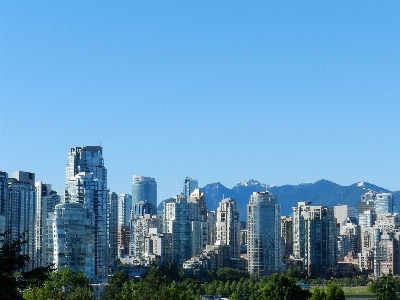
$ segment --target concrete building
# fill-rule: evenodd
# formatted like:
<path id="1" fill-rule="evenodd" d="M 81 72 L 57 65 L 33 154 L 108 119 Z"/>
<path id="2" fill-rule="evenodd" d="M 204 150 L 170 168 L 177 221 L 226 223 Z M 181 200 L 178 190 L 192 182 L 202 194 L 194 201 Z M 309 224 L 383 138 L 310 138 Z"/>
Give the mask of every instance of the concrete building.
<path id="1" fill-rule="evenodd" d="M 189 199 L 189 203 L 198 203 L 199 212 L 194 212 L 193 221 L 199 218 L 199 227 L 200 233 L 194 233 L 194 253 L 201 253 L 205 248 L 208 243 L 208 224 L 207 220 L 208 212 L 204 195 L 205 194 L 198 189 L 195 189 L 191 194 Z"/>
<path id="2" fill-rule="evenodd" d="M 254 192 L 251 196 L 247 206 L 248 240 L 247 252 L 248 256 L 248 270 L 250 274 L 261 276 L 266 276 L 283 270 L 282 256 L 280 237 L 280 229 L 281 223 L 280 206 L 277 197 L 267 192 Z"/>
<path id="3" fill-rule="evenodd" d="M 162 228 L 162 219 L 154 215 L 146 214 L 144 215 L 132 220 L 134 224 L 132 227 L 134 229 L 133 236 L 133 244 L 134 248 L 130 251 L 132 252 L 134 257 L 139 258 L 145 255 L 146 252 L 145 247 L 145 241 L 147 236 L 148 236 L 151 229 L 154 228 L 160 232 Z"/>
<path id="4" fill-rule="evenodd" d="M 347 205 L 337 205 L 339 206 L 334 206 L 334 216 L 336 219 L 338 225 L 342 226 L 343 222 L 347 220 L 348 218 L 352 218 L 356 217 L 355 214 L 355 208 L 351 206 Z"/>
<path id="5" fill-rule="evenodd" d="M 373 213 L 373 219 L 375 215 L 375 205 L 376 193 L 372 191 L 369 191 L 361 196 L 361 202 L 358 203 L 358 220 L 360 220 L 361 215 L 363 215 L 365 211 L 372 211 Z"/>
<path id="6" fill-rule="evenodd" d="M 222 240 L 226 246 L 227 244 L 230 248 L 230 254 L 229 252 L 231 258 L 240 258 L 240 218 L 238 206 L 237 202 L 231 198 L 224 198 L 219 204 L 217 211 L 217 220 L 216 225 L 217 241 Z"/>
<path id="7" fill-rule="evenodd" d="M 305 202 L 299 202 L 297 207 L 293 207 L 293 254 L 295 258 L 304 258 L 304 264 L 305 270 L 310 277 L 322 277 L 329 276 L 337 261 L 336 257 L 337 247 L 337 239 L 336 220 L 334 216 L 333 210 L 325 206 L 311 206 Z"/>
<path id="8" fill-rule="evenodd" d="M 347 251 L 343 254 L 343 256 L 348 255 L 349 251 L 353 255 L 357 255 L 361 250 L 360 236 L 361 236 L 360 226 L 356 223 L 355 223 L 349 218 L 342 223 L 342 225 L 340 228 L 339 235 L 343 237 L 346 237 L 348 241 L 348 247 Z"/>

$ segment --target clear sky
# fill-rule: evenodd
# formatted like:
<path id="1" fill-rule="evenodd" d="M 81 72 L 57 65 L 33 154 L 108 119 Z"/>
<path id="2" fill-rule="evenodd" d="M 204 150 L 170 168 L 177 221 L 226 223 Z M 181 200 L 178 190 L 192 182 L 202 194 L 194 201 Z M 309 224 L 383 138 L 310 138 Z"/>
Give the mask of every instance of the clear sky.
<path id="1" fill-rule="evenodd" d="M 58 191 L 65 187 L 65 171 L 67 154 L 72 147 L 101 144 L 108 173 L 108 188 L 118 193 L 131 193 L 132 174 L 155 177 L 158 183 L 159 201 L 181 192 L 184 178 L 188 176 L 199 179 L 199 186 L 218 181 L 231 188 L 240 180 L 255 179 L 271 185 L 296 184 L 314 182 L 323 178 L 345 185 L 365 180 L 391 190 L 400 190 L 400 144 L 399 140 L 400 88 L 400 1 L 208 1 L 0 1 L 0 169 L 9 173 L 18 170 L 36 172 L 36 179 L 49 183 Z"/>

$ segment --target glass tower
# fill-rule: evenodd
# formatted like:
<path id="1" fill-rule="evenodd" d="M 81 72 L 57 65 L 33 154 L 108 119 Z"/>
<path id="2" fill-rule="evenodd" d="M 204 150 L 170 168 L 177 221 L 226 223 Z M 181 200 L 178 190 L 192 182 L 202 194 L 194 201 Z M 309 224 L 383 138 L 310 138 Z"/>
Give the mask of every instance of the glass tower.
<path id="1" fill-rule="evenodd" d="M 266 276 L 278 272 L 282 270 L 280 233 L 281 219 L 281 209 L 277 197 L 267 192 L 254 192 L 251 196 L 247 207 L 248 217 L 247 215 L 248 225 L 248 270 L 250 274 L 261 276 Z"/>
<path id="2" fill-rule="evenodd" d="M 140 200 L 141 201 L 146 201 L 153 205 L 155 209 L 157 206 L 157 183 L 154 178 L 134 175 L 133 177 L 132 190 L 132 205 L 138 204 Z"/>
<path id="3" fill-rule="evenodd" d="M 104 162 L 102 154 L 102 147 L 98 146 L 88 146 L 82 147 L 72 148 L 68 155 L 66 171 L 66 180 L 65 203 L 82 203 L 88 210 L 91 215 L 91 220 L 94 231 L 94 272 L 96 279 L 105 278 L 108 273 L 108 252 L 107 211 L 108 201 L 107 178 L 107 171 L 104 166 Z"/>

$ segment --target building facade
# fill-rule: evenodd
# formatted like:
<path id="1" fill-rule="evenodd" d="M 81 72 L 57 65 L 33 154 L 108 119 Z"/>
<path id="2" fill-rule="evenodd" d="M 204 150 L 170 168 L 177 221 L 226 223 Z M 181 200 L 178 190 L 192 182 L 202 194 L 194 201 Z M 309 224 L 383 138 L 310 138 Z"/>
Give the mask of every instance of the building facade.
<path id="1" fill-rule="evenodd" d="M 219 203 L 217 211 L 217 221 L 216 226 L 217 240 L 224 241 L 224 244 L 230 246 L 230 254 L 229 252 L 231 258 L 240 258 L 240 217 L 239 213 L 238 204 L 234 199 L 230 198 L 225 198 Z"/>
<path id="2" fill-rule="evenodd" d="M 261 276 L 265 276 L 282 271 L 283 267 L 281 256 L 282 252 L 281 250 L 280 229 L 281 223 L 280 206 L 277 197 L 267 192 L 254 192 L 251 196 L 247 206 L 248 238 L 247 255 L 248 253 L 248 270 L 250 274 Z"/>

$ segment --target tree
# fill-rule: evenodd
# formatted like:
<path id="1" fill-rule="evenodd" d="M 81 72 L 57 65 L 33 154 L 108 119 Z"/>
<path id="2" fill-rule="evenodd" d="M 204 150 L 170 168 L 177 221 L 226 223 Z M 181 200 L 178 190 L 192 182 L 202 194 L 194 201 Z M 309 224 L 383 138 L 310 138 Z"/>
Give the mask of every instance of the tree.
<path id="1" fill-rule="evenodd" d="M 314 290 L 314 291 L 310 300 L 326 300 L 326 294 L 324 290 L 323 289 L 319 289 L 317 286 Z"/>
<path id="2" fill-rule="evenodd" d="M 397 299 L 395 287 L 395 283 L 393 279 L 393 277 L 391 273 L 389 273 L 389 275 L 381 277 L 378 281 L 375 289 L 375 293 L 377 297 L 377 300 L 393 300 Z"/>
<path id="3" fill-rule="evenodd" d="M 335 283 L 333 281 L 328 287 L 326 295 L 326 300 L 345 300 L 345 297 L 343 289 Z"/>
<path id="4" fill-rule="evenodd" d="M 252 292 L 251 299 L 264 300 L 289 300 L 294 299 L 301 300 L 305 300 L 311 297 L 311 293 L 307 290 L 303 290 L 300 286 L 298 286 L 293 278 L 283 275 L 274 274 L 268 277 L 268 283 L 257 290 Z"/>
<path id="5" fill-rule="evenodd" d="M 37 300 L 58 299 L 62 300 L 77 299 L 76 297 L 79 297 L 79 293 L 85 296 L 84 300 L 93 299 L 93 295 L 92 288 L 87 277 L 82 273 L 74 273 L 68 268 L 60 271 L 54 272 L 50 275 L 49 279 L 45 281 L 44 285 L 40 287 L 32 287 L 25 291 L 23 295 L 25 300 Z"/>
<path id="6" fill-rule="evenodd" d="M 29 256 L 22 253 L 22 246 L 28 242 L 23 234 L 16 240 L 10 240 L 10 232 L 4 232 L 0 234 L 0 299 L 23 299 L 22 296 L 21 291 L 29 287 L 41 286 L 53 270 L 53 265 L 48 265 L 50 266 L 36 268 L 28 272 L 19 273 L 30 260 Z"/>
<path id="7" fill-rule="evenodd" d="M 100 299 L 105 300 L 114 300 L 112 299 L 118 300 L 122 299 L 122 295 L 121 294 L 123 285 L 127 282 L 129 278 L 128 277 L 124 271 L 120 271 L 115 273 L 110 277 L 108 281 L 108 285 L 105 286 L 102 294 Z"/>

